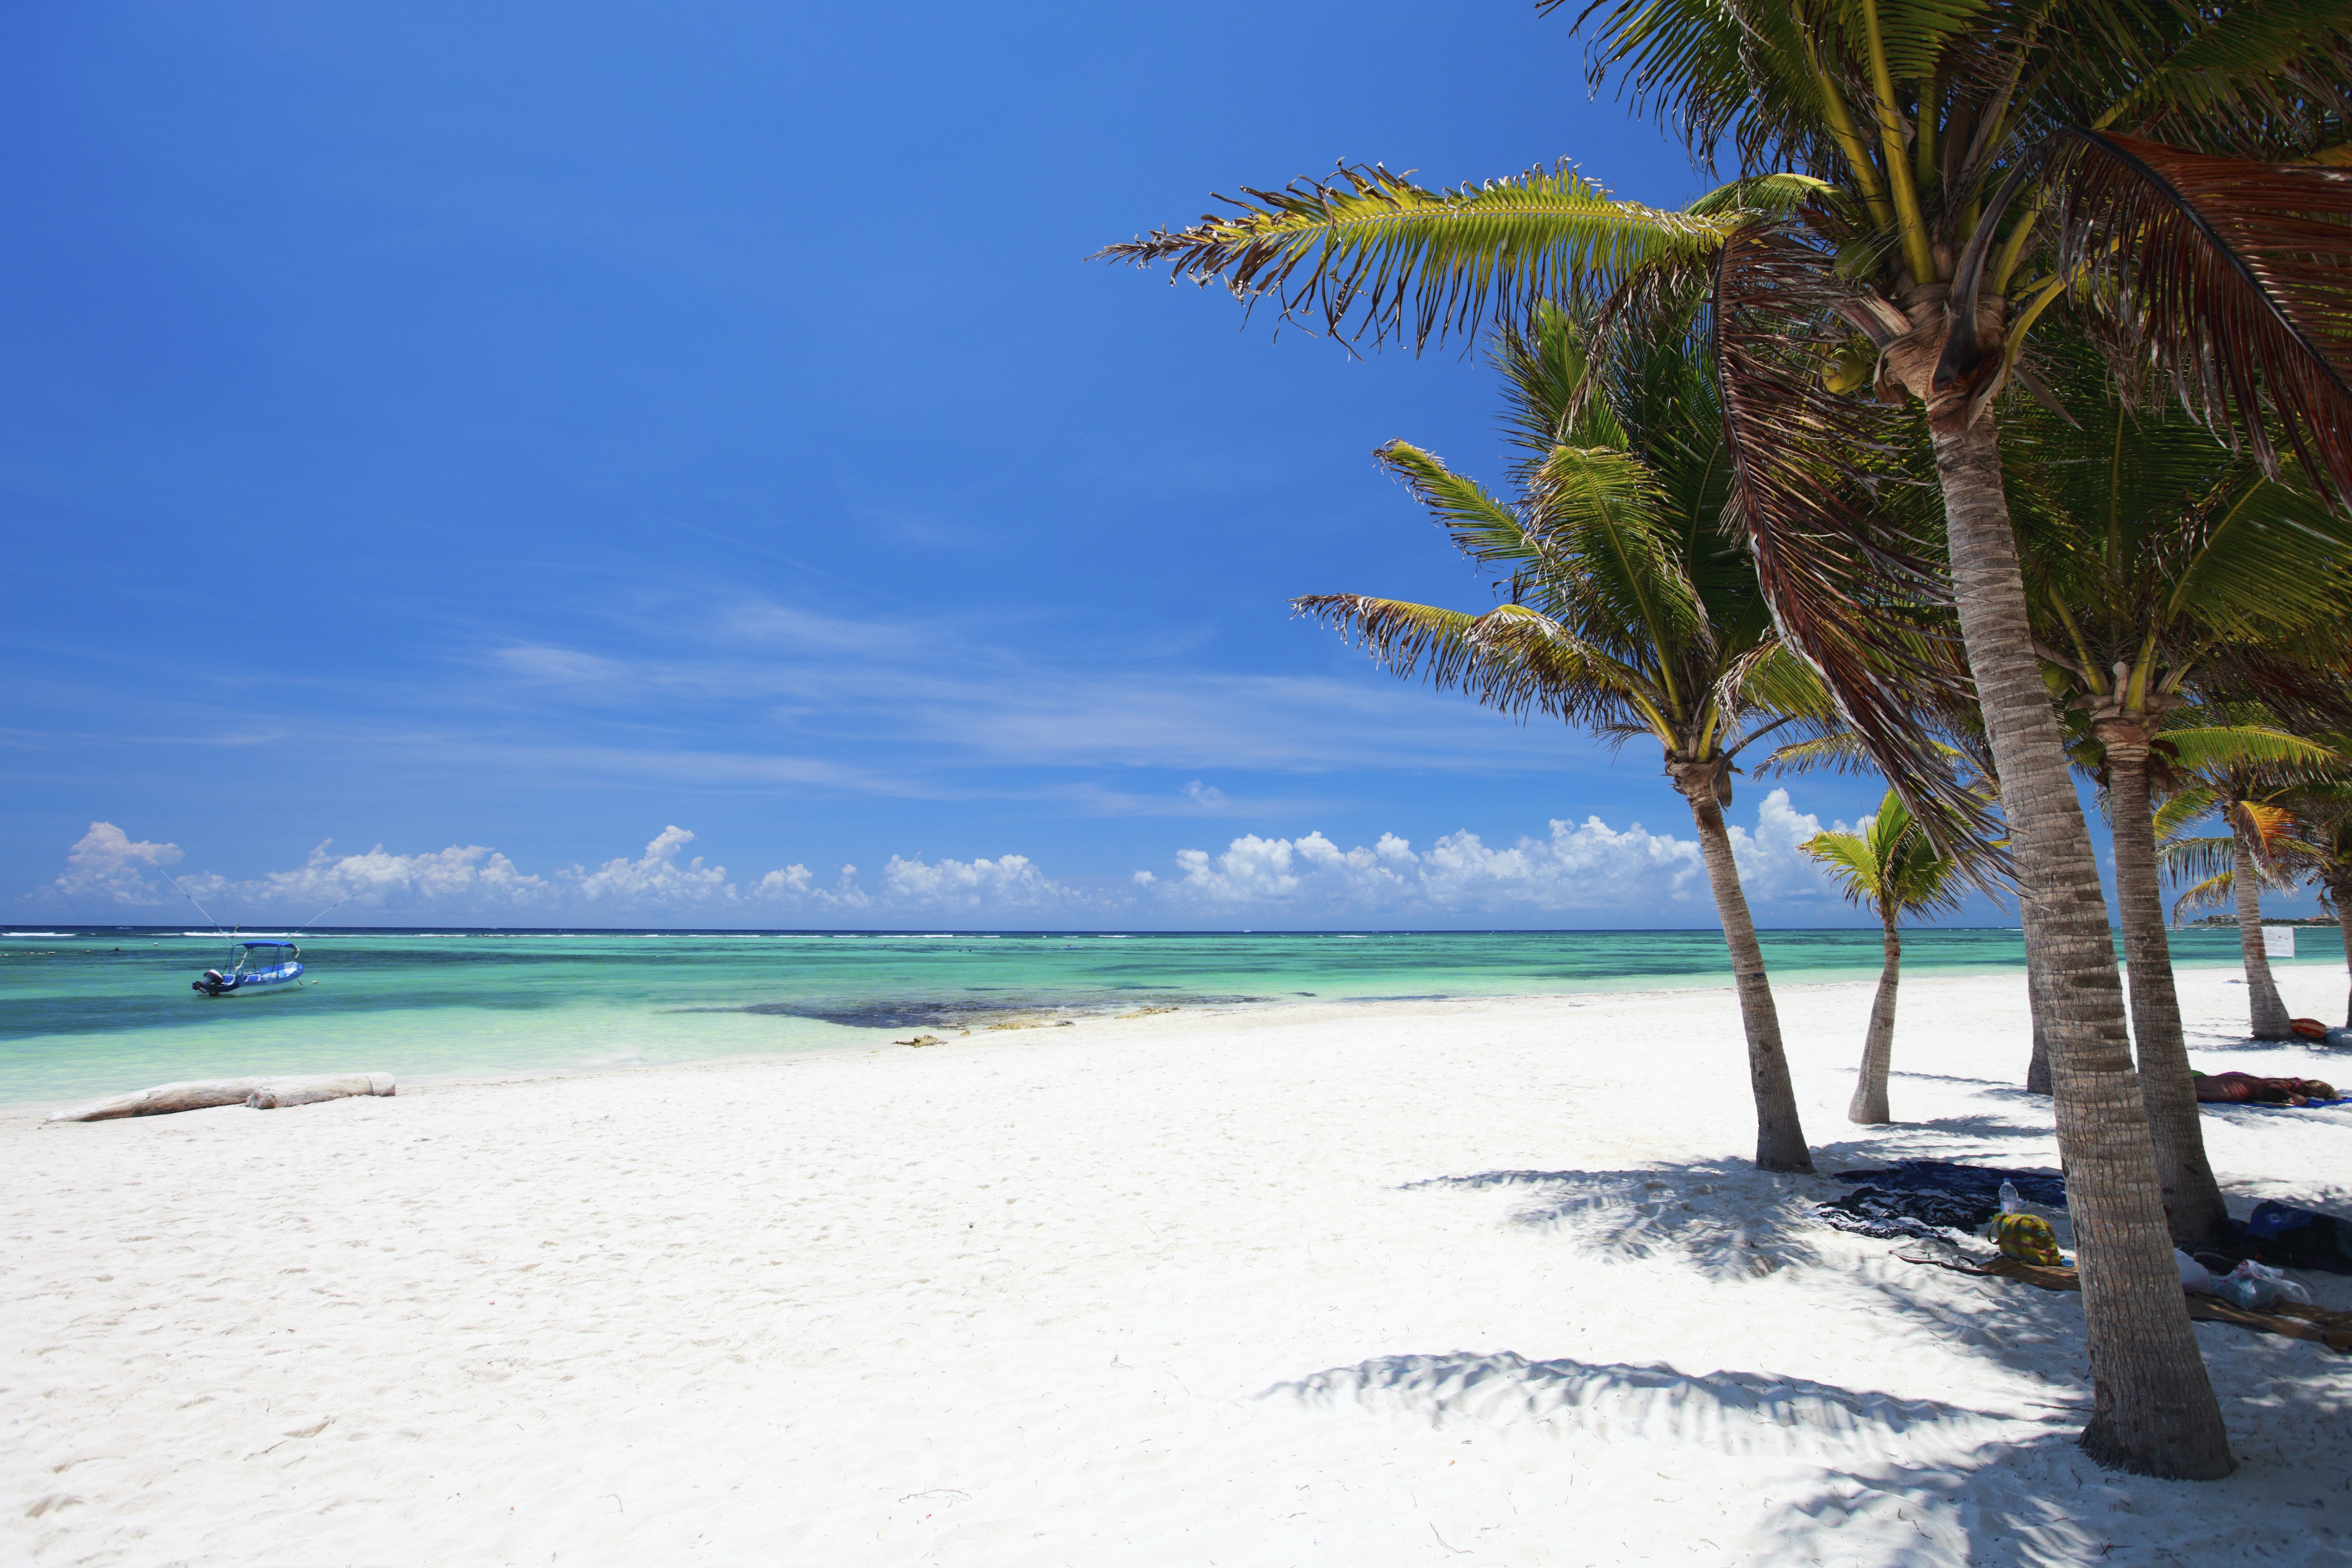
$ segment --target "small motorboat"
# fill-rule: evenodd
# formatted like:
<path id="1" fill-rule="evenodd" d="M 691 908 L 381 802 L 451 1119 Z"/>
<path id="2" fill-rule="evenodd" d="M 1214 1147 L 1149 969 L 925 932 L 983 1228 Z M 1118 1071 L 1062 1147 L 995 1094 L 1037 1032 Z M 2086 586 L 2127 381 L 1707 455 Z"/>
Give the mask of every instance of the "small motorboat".
<path id="1" fill-rule="evenodd" d="M 291 940 L 252 939 L 235 942 L 228 969 L 210 969 L 192 984 L 192 989 L 211 998 L 262 991 L 298 983 L 306 967 L 299 962 L 299 949 Z"/>

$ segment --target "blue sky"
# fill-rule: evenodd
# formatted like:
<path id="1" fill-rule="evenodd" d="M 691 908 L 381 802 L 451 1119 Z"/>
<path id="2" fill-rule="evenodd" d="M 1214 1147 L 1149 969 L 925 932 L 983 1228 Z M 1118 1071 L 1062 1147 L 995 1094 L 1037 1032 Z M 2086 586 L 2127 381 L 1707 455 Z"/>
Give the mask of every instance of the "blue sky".
<path id="1" fill-rule="evenodd" d="M 19 6 L 0 55 L 0 149 L 17 240 L 0 258 L 10 353 L 0 357 L 0 491 L 13 542 L 0 862 L 13 921 L 179 919 L 162 870 L 208 891 L 223 919 L 293 920 L 314 894 L 356 893 L 339 921 L 779 924 L 1685 925 L 1712 923 L 1685 812 L 1647 756 L 1506 721 L 1392 680 L 1285 611 L 1292 594 L 1352 589 L 1477 605 L 1485 592 L 1368 455 L 1398 436 L 1490 472 L 1499 463 L 1487 373 L 1452 353 L 1357 358 L 1192 289 L 1081 260 L 1104 243 L 1202 212 L 1210 194 L 1377 159 L 1446 184 L 1570 156 L 1623 194 L 1675 204 L 1702 187 L 1680 153 L 1610 99 L 1590 101 L 1568 25 L 1524 6 L 1264 6 L 442 5 Z M 1768 921 L 1846 923 L 1793 858 L 1792 834 L 1871 809 L 1869 781 L 1822 778 L 1738 803 Z"/>

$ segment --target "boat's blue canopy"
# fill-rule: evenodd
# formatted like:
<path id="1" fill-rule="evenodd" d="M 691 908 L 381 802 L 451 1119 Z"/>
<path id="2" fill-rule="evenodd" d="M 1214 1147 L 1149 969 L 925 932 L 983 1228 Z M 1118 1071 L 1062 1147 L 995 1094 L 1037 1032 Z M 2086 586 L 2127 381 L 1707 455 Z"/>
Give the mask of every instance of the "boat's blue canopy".
<path id="1" fill-rule="evenodd" d="M 292 949 L 297 945 L 293 942 L 278 940 L 251 940 L 239 942 L 236 945 L 245 949 Z"/>

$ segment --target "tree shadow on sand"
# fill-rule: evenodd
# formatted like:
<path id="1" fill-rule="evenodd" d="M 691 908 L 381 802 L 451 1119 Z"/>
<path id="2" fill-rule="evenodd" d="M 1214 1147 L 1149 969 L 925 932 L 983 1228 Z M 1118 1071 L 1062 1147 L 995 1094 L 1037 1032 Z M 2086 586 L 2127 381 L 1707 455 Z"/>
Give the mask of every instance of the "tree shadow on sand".
<path id="1" fill-rule="evenodd" d="M 1675 1258 L 1711 1279 L 1757 1278 L 1793 1263 L 1821 1261 L 1802 1232 L 1813 1226 L 1807 1211 L 1827 1193 L 1801 1178 L 1761 1177 L 1727 1163 L 1610 1171 L 1505 1170 L 1433 1178 L 1406 1184 L 1405 1191 L 1502 1192 L 1511 1200 L 1505 1220 L 1512 1226 L 1546 1228 L 1572 1238 L 1580 1247 L 1620 1259 Z"/>
<path id="2" fill-rule="evenodd" d="M 2168 1483 L 2098 1470 L 2075 1444 L 2089 1405 L 2080 1297 L 1898 1263 L 1936 1245 L 1879 1242 L 1826 1229 L 1811 1207 L 1848 1187 L 1825 1177 L 1770 1176 L 1728 1161 L 1612 1171 L 1496 1170 L 1411 1183 L 1407 1190 L 1502 1195 L 1507 1226 L 1549 1234 L 1605 1260 L 1656 1259 L 1726 1283 L 1811 1268 L 1853 1284 L 1860 1296 L 1820 1304 L 1828 1334 L 1856 1311 L 1905 1321 L 1956 1355 L 1986 1363 L 1988 1381 L 1956 1367 L 1949 1386 L 2009 1390 L 2009 1413 L 1741 1369 L 1688 1374 L 1667 1365 L 1530 1359 L 1508 1351 L 1382 1355 L 1278 1384 L 1261 1395 L 1327 1411 L 1529 1432 L 1560 1440 L 1562 1467 L 1590 1466 L 1602 1480 L 1614 1443 L 1643 1443 L 1669 1468 L 1705 1477 L 1710 1465 L 1749 1465 L 1755 1507 L 1709 1526 L 1748 1532 L 1724 1562 L 2033 1567 L 2095 1561 L 2184 1564 L 2238 1561 L 2352 1562 L 2352 1495 L 2333 1468 L 2334 1433 L 2352 1415 L 2352 1381 L 2344 1360 L 2311 1345 L 2209 1323 L 2198 1329 L 2242 1468 L 2225 1483 Z M 1822 1173 L 1874 1166 L 1911 1152 L 1856 1140 L 1815 1151 Z M 1916 1152 L 1950 1158 L 1948 1142 Z M 1465 1223 L 1494 1224 L 1491 1207 Z"/>

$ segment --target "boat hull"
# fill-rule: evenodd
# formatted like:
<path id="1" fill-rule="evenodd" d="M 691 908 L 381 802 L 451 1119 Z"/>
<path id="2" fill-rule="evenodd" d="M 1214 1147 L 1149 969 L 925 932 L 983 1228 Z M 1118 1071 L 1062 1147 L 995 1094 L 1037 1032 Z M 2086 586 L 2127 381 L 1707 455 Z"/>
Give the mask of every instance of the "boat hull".
<path id="1" fill-rule="evenodd" d="M 306 967 L 300 962 L 289 962 L 260 970 L 245 972 L 215 980 L 210 975 L 192 983 L 192 988 L 207 997 L 219 997 L 286 988 L 299 981 Z"/>

